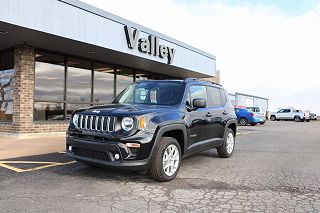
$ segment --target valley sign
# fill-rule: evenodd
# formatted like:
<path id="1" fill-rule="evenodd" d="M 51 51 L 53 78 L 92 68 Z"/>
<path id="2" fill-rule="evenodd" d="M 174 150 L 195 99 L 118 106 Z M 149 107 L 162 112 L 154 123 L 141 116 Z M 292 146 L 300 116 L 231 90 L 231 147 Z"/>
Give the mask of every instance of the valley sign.
<path id="1" fill-rule="evenodd" d="M 124 26 L 128 47 L 131 49 L 135 49 L 138 45 L 138 50 L 141 52 L 150 54 L 151 55 L 158 56 L 161 58 L 167 58 L 167 64 L 171 64 L 174 58 L 175 53 L 176 49 L 168 47 L 165 45 L 159 45 L 159 40 L 156 36 L 150 35 L 146 38 L 139 38 L 140 32 L 140 30 L 134 29 L 130 27 L 126 26 Z"/>

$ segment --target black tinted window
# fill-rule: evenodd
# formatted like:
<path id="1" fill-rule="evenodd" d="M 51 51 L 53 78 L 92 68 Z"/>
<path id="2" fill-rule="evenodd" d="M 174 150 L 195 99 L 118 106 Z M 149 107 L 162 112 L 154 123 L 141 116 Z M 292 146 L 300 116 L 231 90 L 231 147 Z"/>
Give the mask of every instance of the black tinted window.
<path id="1" fill-rule="evenodd" d="M 220 91 L 222 103 L 223 106 L 227 101 L 226 94 L 224 90 L 223 89 L 219 89 Z"/>
<path id="2" fill-rule="evenodd" d="M 183 95 L 184 89 L 184 84 L 180 82 L 174 82 L 149 81 L 145 82 L 135 83 L 129 85 L 120 95 L 116 98 L 115 103 L 128 103 L 143 104 L 166 105 L 175 105 L 180 104 Z"/>
<path id="3" fill-rule="evenodd" d="M 196 85 L 192 85 L 194 86 L 190 86 L 190 93 L 191 101 L 193 102 L 194 99 L 200 98 L 205 99 L 208 103 L 207 98 L 207 94 L 206 87 L 204 86 Z"/>
<path id="4" fill-rule="evenodd" d="M 222 100 L 220 92 L 220 89 L 212 87 L 207 87 L 208 93 L 208 106 L 213 107 L 221 106 L 222 104 Z"/>

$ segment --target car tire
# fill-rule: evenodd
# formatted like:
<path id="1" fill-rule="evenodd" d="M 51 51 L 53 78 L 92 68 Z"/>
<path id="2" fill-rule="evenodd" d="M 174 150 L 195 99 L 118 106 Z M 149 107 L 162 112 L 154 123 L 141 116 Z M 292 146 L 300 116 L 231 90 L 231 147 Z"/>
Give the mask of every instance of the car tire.
<path id="1" fill-rule="evenodd" d="M 265 124 L 265 122 L 261 122 L 258 124 L 263 125 Z"/>
<path id="2" fill-rule="evenodd" d="M 294 119 L 295 122 L 300 122 L 301 120 L 299 116 L 295 116 Z"/>
<path id="3" fill-rule="evenodd" d="M 154 179 L 161 182 L 164 182 L 173 180 L 176 176 L 179 170 L 181 162 L 181 149 L 179 144 L 176 139 L 175 139 L 171 137 L 162 137 L 159 142 L 157 146 L 155 147 L 155 151 L 153 157 L 152 157 L 150 166 L 149 171 L 149 175 Z M 167 158 L 167 160 L 164 159 Z"/>
<path id="4" fill-rule="evenodd" d="M 307 119 L 306 122 L 310 122 L 310 119 Z"/>
<path id="5" fill-rule="evenodd" d="M 239 123 L 240 125 L 245 126 L 249 123 L 248 122 L 247 118 L 242 117 L 241 119 L 240 117 Z"/>
<path id="6" fill-rule="evenodd" d="M 276 116 L 272 115 L 271 114 L 270 119 L 271 121 L 275 121 L 276 120 Z"/>
<path id="7" fill-rule="evenodd" d="M 234 133 L 232 129 L 228 128 L 226 131 L 223 142 L 223 144 L 219 147 L 217 149 L 218 154 L 220 158 L 227 158 L 231 157 L 234 151 L 235 143 L 235 138 Z"/>

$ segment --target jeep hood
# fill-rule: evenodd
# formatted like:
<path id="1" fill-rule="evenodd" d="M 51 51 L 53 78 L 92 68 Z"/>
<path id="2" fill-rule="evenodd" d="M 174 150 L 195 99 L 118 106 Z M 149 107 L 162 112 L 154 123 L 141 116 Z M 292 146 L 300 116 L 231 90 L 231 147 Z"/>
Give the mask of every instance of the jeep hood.
<path id="1" fill-rule="evenodd" d="M 141 104 L 110 104 L 108 105 L 96 106 L 86 109 L 80 109 L 73 112 L 78 114 L 95 115 L 116 116 L 134 116 L 152 113 L 161 112 L 166 112 L 175 108 L 174 106 L 153 105 Z"/>

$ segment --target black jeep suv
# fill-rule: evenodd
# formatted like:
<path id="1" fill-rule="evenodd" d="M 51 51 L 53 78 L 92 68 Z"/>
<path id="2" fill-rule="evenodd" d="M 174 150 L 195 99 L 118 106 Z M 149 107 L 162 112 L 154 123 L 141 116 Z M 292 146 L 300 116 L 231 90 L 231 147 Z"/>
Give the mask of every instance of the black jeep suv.
<path id="1" fill-rule="evenodd" d="M 184 80 L 147 80 L 129 85 L 115 100 L 112 104 L 77 110 L 73 112 L 67 135 L 67 156 L 90 165 L 107 166 L 135 170 L 148 171 L 151 177 L 159 181 L 168 181 L 175 178 L 179 170 L 182 158 L 194 153 L 217 147 L 218 155 L 223 158 L 231 157 L 234 150 L 237 122 L 234 109 L 227 97 L 227 93 L 220 85 L 194 79 Z"/>

